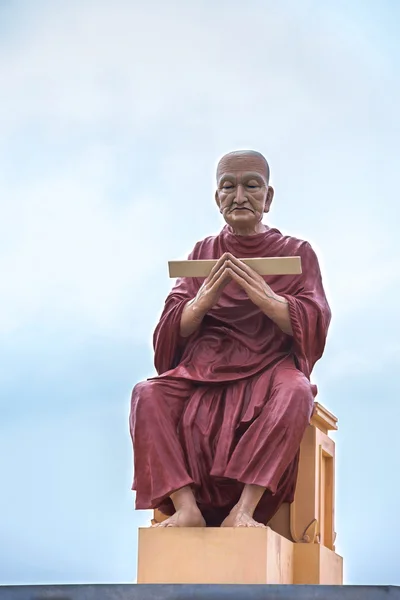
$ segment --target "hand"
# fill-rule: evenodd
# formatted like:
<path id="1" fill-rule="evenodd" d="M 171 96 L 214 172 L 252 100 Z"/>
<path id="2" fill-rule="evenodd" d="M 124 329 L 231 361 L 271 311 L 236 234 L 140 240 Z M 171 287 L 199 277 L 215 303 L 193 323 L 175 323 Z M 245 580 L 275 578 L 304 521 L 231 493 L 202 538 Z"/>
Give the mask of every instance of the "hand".
<path id="1" fill-rule="evenodd" d="M 233 281 L 235 281 L 246 293 L 251 301 L 265 313 L 267 305 L 274 301 L 286 304 L 286 301 L 276 294 L 273 291 L 265 281 L 262 276 L 248 266 L 242 261 L 231 255 L 230 255 L 226 263 L 226 269 Z"/>
<path id="2" fill-rule="evenodd" d="M 209 275 L 205 280 L 199 290 L 195 298 L 186 303 L 182 313 L 180 325 L 180 334 L 182 338 L 188 337 L 199 328 L 204 317 L 211 308 L 217 303 L 224 288 L 231 279 L 227 266 L 227 262 L 232 255 L 225 253 L 217 262 L 212 269 Z"/>
<path id="3" fill-rule="evenodd" d="M 286 335 L 293 335 L 293 331 L 291 321 L 288 304 L 287 300 L 275 293 L 260 275 L 237 258 L 231 256 L 227 262 L 226 270 L 230 276 L 247 294 L 250 300 L 280 328 Z"/>
<path id="4" fill-rule="evenodd" d="M 227 268 L 229 260 L 234 258 L 231 254 L 225 253 L 220 257 L 203 283 L 193 301 L 193 308 L 199 311 L 203 315 L 213 308 L 218 301 L 224 288 L 230 280 L 229 270 Z"/>

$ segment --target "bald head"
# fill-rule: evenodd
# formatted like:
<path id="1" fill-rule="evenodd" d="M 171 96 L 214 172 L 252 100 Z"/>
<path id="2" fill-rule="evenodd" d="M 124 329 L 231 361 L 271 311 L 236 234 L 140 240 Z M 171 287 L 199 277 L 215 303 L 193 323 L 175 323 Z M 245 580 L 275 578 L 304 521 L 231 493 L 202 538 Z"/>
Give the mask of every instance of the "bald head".
<path id="1" fill-rule="evenodd" d="M 264 156 L 259 152 L 251 150 L 244 150 L 240 151 L 233 151 L 223 156 L 220 160 L 217 167 L 217 183 L 223 174 L 237 169 L 249 171 L 254 171 L 258 172 L 264 176 L 268 185 L 270 175 L 270 171 L 268 163 Z"/>
<path id="2" fill-rule="evenodd" d="M 217 188 L 215 194 L 215 201 L 228 226 L 239 235 L 252 235 L 265 230 L 262 220 L 264 214 L 269 212 L 275 190 L 269 185 L 269 166 L 264 156 L 256 151 L 245 150 L 231 152 L 222 157 L 217 166 Z"/>

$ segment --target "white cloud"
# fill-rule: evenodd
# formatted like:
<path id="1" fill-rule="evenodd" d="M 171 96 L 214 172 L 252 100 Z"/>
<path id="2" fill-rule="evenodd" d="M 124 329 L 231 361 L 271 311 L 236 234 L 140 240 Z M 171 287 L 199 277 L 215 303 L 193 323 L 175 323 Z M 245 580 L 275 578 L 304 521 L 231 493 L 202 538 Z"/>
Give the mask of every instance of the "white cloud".
<path id="1" fill-rule="evenodd" d="M 41 3 L 14 23 L 14 41 L 1 56 L 0 68 L 5 94 L 0 101 L 0 118 L 4 135 L 0 156 L 9 168 L 0 184 L 3 213 L 0 231 L 4 246 L 1 256 L 3 309 L 0 324 L 3 331 L 11 331 L 36 318 L 82 320 L 89 327 L 105 328 L 121 335 L 135 310 L 143 308 L 145 316 L 131 324 L 140 337 L 153 320 L 155 304 L 147 314 L 142 291 L 145 284 L 158 287 L 167 259 L 188 251 L 197 238 L 219 228 L 212 206 L 212 172 L 219 153 L 237 146 L 259 147 L 272 155 L 273 174 L 278 188 L 273 216 L 277 225 L 298 235 L 315 238 L 334 293 L 337 311 L 356 310 L 372 261 L 376 260 L 375 276 L 383 290 L 394 284 L 383 263 L 386 249 L 378 254 L 357 231 L 360 214 L 370 205 L 371 181 L 363 178 L 375 155 L 375 141 L 381 143 L 390 123 L 399 119 L 387 97 L 375 88 L 379 76 L 392 86 L 389 58 L 374 47 L 354 21 L 343 30 L 344 17 L 337 12 L 320 11 L 314 23 L 303 22 L 291 1 L 278 10 L 273 3 L 247 5 L 246 19 L 268 34 L 249 37 L 240 6 L 199 7 L 178 3 L 172 7 L 156 1 L 146 8 L 135 3 L 86 2 Z M 142 165 L 121 192 L 118 179 L 138 162 Z M 369 144 L 360 138 L 370 114 L 376 119 L 369 122 Z M 159 306 L 169 283 L 164 279 L 158 297 Z M 354 265 L 358 254 L 371 257 Z M 373 217 L 363 214 L 367 230 Z M 347 156 L 354 156 L 354 167 L 349 168 Z M 345 163 L 336 164 L 342 153 Z"/>

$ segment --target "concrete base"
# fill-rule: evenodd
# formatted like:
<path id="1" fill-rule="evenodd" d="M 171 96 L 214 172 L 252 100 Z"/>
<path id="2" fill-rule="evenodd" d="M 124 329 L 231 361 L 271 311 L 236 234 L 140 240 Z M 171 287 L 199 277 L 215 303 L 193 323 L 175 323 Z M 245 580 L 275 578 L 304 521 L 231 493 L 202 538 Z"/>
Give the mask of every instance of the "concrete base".
<path id="1" fill-rule="evenodd" d="M 138 561 L 138 583 L 143 584 L 197 584 L 289 584 L 298 583 L 338 585 L 342 583 L 342 559 L 332 551 L 316 544 L 295 544 L 270 529 L 222 528 L 142 528 L 139 532 Z"/>
<path id="2" fill-rule="evenodd" d="M 293 544 L 294 554 L 294 567 L 295 575 L 293 583 L 298 584 L 308 584 L 337 585 L 343 583 L 343 561 L 342 557 L 325 547 L 319 544 L 308 544 L 300 543 L 298 544 Z"/>

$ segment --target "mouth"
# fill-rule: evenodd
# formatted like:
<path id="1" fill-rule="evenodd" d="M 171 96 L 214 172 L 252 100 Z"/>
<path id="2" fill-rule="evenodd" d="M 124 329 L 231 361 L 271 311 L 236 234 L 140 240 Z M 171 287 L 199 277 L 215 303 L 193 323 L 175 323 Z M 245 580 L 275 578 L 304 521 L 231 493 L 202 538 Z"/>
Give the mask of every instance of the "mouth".
<path id="1" fill-rule="evenodd" d="M 247 211 L 252 212 L 250 208 L 246 207 L 235 207 L 231 209 L 230 212 L 241 211 Z"/>

